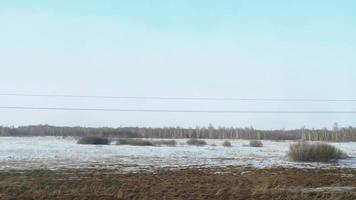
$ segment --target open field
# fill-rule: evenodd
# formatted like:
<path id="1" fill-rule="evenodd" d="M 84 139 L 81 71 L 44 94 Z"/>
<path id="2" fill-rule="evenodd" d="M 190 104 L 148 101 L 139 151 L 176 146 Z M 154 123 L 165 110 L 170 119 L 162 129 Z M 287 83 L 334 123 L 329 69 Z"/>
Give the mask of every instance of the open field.
<path id="1" fill-rule="evenodd" d="M 351 158 L 327 164 L 321 163 L 292 162 L 287 159 L 287 152 L 290 145 L 296 141 L 263 141 L 263 147 L 249 147 L 249 140 L 229 140 L 232 147 L 223 147 L 224 140 L 206 140 L 207 144 L 202 146 L 187 145 L 187 140 L 179 139 L 176 146 L 141 146 L 119 145 L 114 141 L 109 145 L 87 145 L 77 144 L 75 138 L 43 137 L 0 137 L 0 199 L 93 199 L 97 200 L 106 199 L 145 199 L 149 200 L 162 199 L 186 199 L 190 200 L 209 199 L 284 199 L 289 200 L 296 199 L 300 200 L 307 199 L 356 199 L 356 154 L 355 143 L 331 143 L 335 146 L 346 152 Z"/>
<path id="2" fill-rule="evenodd" d="M 58 170 L 52 171 L 40 170 L 0 172 L 0 199 L 19 199 L 23 200 L 30 199 L 75 199 L 82 200 L 86 199 L 105 200 L 114 199 L 159 200 L 164 199 L 171 200 L 216 200 L 280 199 L 289 200 L 318 199 L 329 200 L 351 200 L 356 198 L 356 170 L 344 169 L 318 169 L 277 168 L 269 169 L 239 168 L 211 169 L 191 169 L 133 173 L 119 173 L 115 170 Z"/>
<path id="3" fill-rule="evenodd" d="M 187 145 L 184 139 L 177 140 L 177 146 L 151 146 L 105 145 L 100 146 L 92 145 L 84 145 L 76 144 L 76 140 L 72 138 L 62 139 L 55 137 L 0 137 L 0 143 L 1 147 L 0 152 L 0 170 L 11 170 L 16 169 L 20 170 L 35 169 L 62 169 L 85 168 L 116 169 L 122 171 L 137 171 L 146 170 L 150 171 L 164 168 L 168 169 L 185 168 L 210 167 L 243 166 L 249 166 L 258 168 L 281 167 L 300 167 L 304 168 L 317 167 L 330 168 L 339 167 L 356 168 L 356 143 L 332 143 L 337 147 L 346 152 L 351 158 L 349 159 L 341 160 L 337 163 L 326 164 L 316 163 L 304 163 L 290 162 L 287 157 L 287 152 L 290 144 L 296 141 L 263 141 L 263 147 L 258 148 L 248 147 L 249 140 L 231 140 L 232 147 L 223 147 L 224 140 L 206 140 L 208 145 L 200 146 Z"/>

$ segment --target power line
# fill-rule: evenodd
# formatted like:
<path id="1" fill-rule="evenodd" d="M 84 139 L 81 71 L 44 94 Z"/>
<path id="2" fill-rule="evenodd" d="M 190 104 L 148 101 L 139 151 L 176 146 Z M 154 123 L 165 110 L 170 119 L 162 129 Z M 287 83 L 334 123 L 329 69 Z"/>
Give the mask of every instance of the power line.
<path id="1" fill-rule="evenodd" d="M 105 99 L 121 99 L 144 100 L 174 100 L 197 101 L 245 101 L 268 102 L 356 102 L 356 99 L 338 99 L 316 98 L 237 98 L 203 97 L 173 97 L 151 96 L 107 96 L 85 95 L 80 95 L 58 94 L 32 94 L 10 93 L 0 93 L 0 96 L 28 97 L 39 97 L 62 98 L 70 98 Z"/>
<path id="2" fill-rule="evenodd" d="M 103 108 L 86 108 L 64 107 L 33 107 L 13 106 L 0 106 L 0 109 L 24 110 L 46 110 L 69 111 L 92 111 L 115 112 L 143 112 L 166 113 L 209 113 L 242 114 L 356 114 L 356 111 L 279 111 L 269 110 L 271 111 L 265 110 L 182 110 L 160 109 L 125 109 Z"/>

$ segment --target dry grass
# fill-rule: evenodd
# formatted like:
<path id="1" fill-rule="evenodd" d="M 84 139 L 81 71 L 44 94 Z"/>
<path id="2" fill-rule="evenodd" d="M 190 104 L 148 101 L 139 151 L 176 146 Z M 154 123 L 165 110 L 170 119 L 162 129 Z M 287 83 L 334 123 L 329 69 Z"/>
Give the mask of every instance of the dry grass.
<path id="1" fill-rule="evenodd" d="M 123 199 L 147 199 L 158 200 L 162 199 L 177 200 L 185 199 L 190 200 L 201 200 L 206 199 L 227 200 L 231 199 L 238 200 L 254 199 L 259 200 L 273 199 L 277 200 L 349 200 L 356 199 L 356 178 L 344 177 L 345 173 L 356 176 L 356 171 L 349 169 L 332 169 L 328 170 L 312 169 L 284 169 L 280 168 L 270 169 L 259 169 L 247 168 L 243 169 L 223 168 L 219 169 L 209 169 L 161 170 L 154 172 L 144 172 L 118 173 L 118 169 L 106 170 L 92 169 L 50 170 L 0 171 L 0 199 L 44 199 L 59 200 L 74 199 L 81 200 L 96 199 L 100 200 Z M 346 188 L 346 190 L 337 190 L 340 188 Z"/>
<path id="2" fill-rule="evenodd" d="M 263 143 L 259 140 L 253 140 L 249 142 L 249 146 L 252 147 L 263 147 Z"/>
<path id="3" fill-rule="evenodd" d="M 325 143 L 310 143 L 302 141 L 295 144 L 290 145 L 288 156 L 292 161 L 307 162 L 328 162 L 333 161 L 339 159 L 347 158 L 347 156 L 344 152 L 329 144 Z"/>
<path id="4" fill-rule="evenodd" d="M 78 140 L 77 143 L 80 144 L 101 145 L 107 145 L 111 142 L 106 138 L 100 137 L 86 136 L 88 137 L 83 137 Z"/>
<path id="5" fill-rule="evenodd" d="M 188 145 L 203 146 L 207 144 L 205 140 L 193 139 L 189 139 L 187 142 Z"/>
<path id="6" fill-rule="evenodd" d="M 225 147 L 231 147 L 232 146 L 230 142 L 228 141 L 224 141 L 222 145 Z"/>

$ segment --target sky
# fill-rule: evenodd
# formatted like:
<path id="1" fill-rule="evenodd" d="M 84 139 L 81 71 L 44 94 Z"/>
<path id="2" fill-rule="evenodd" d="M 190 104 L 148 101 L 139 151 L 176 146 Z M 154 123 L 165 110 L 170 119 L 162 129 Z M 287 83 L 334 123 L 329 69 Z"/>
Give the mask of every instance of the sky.
<path id="1" fill-rule="evenodd" d="M 356 1 L 350 0 L 309 1 L 257 0 L 143 0 L 139 1 L 103 0 L 50 1 L 44 0 L 0 0 L 0 93 L 92 95 L 121 96 L 138 96 L 242 98 L 307 98 L 356 99 L 356 94 L 353 90 L 356 86 Z M 151 126 L 155 127 L 172 126 L 194 127 L 212 124 L 216 126 L 253 127 L 262 129 L 297 128 L 304 126 L 312 128 L 331 127 L 335 121 L 341 126 L 356 126 L 356 114 L 232 114 L 110 112 L 76 111 L 41 111 L 0 109 L 0 125 L 50 124 L 64 126 L 114 126 Z M 95 108 L 213 110 L 289 110 L 356 111 L 356 102 L 263 102 L 135 100 L 91 99 L 0 96 L 0 106 L 21 106 Z"/>

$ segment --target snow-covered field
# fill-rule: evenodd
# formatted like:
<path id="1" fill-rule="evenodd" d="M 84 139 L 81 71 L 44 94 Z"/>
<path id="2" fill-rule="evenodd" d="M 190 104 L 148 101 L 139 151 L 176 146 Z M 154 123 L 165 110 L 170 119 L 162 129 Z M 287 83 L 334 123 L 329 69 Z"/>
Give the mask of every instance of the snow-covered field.
<path id="1" fill-rule="evenodd" d="M 222 146 L 222 140 L 206 140 L 208 145 L 200 147 L 186 145 L 184 140 L 176 140 L 179 144 L 175 147 L 160 146 L 162 147 L 140 146 L 112 145 L 97 146 L 93 145 L 77 145 L 75 140 L 70 138 L 64 139 L 53 137 L 0 137 L 0 170 L 25 169 L 51 169 L 74 168 L 116 168 L 124 171 L 149 170 L 164 168 L 206 167 L 239 166 L 252 166 L 260 168 L 269 167 L 336 167 L 349 167 L 356 168 L 356 143 L 332 143 L 353 158 L 345 160 L 341 160 L 337 163 L 331 164 L 309 163 L 299 163 L 289 162 L 286 156 L 289 146 L 294 141 L 285 141 L 281 142 L 269 141 L 263 141 L 264 147 L 260 148 L 255 148 L 246 146 L 249 141 L 245 140 L 230 140 L 233 147 L 227 148 Z"/>

